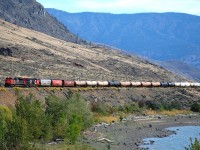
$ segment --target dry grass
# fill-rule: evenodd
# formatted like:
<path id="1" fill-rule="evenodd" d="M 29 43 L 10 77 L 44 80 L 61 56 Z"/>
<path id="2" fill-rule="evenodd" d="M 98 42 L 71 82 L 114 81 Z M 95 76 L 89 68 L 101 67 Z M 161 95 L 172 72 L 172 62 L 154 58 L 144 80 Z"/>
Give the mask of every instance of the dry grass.
<path id="1" fill-rule="evenodd" d="M 39 93 L 40 89 L 40 88 L 36 86 L 35 88 L 36 88 Z"/>
<path id="2" fill-rule="evenodd" d="M 178 110 L 175 109 L 171 110 L 170 111 L 168 110 L 157 111 L 151 110 L 147 110 L 146 109 L 145 114 L 150 115 L 161 115 L 174 116 L 180 114 L 189 114 L 192 112 L 189 110 Z"/>
<path id="3" fill-rule="evenodd" d="M 98 119 L 102 122 L 110 123 L 115 122 L 119 120 L 119 116 L 103 116 Z"/>
<path id="4" fill-rule="evenodd" d="M 70 90 L 74 93 L 79 92 L 79 88 L 70 88 Z"/>
<path id="5" fill-rule="evenodd" d="M 59 87 L 48 87 L 47 90 L 52 91 L 58 91 L 62 89 Z"/>
<path id="6" fill-rule="evenodd" d="M 114 116 L 113 115 L 105 116 L 100 115 L 96 113 L 94 113 L 94 118 L 95 122 L 101 122 L 110 123 L 119 121 L 119 117 L 120 118 L 118 115 Z"/>
<path id="7" fill-rule="evenodd" d="M 74 87 L 72 88 L 68 88 L 73 92 L 75 92 L 86 91 L 84 92 L 89 91 L 102 90 L 102 88 L 96 87 Z"/>
<path id="8" fill-rule="evenodd" d="M 2 77 L 10 75 L 11 76 L 17 75 L 26 76 L 45 77 L 65 79 L 74 79 L 89 80 L 87 79 L 96 80 L 113 80 L 111 79 L 120 80 L 133 80 L 137 79 L 150 80 L 167 79 L 171 78 L 171 73 L 167 72 L 160 68 L 136 57 L 133 57 L 123 54 L 119 51 L 113 50 L 109 48 L 98 46 L 94 48 L 89 46 L 80 45 L 63 41 L 41 33 L 31 30 L 16 26 L 7 22 L 0 20 L 0 31 L 1 35 L 0 42 L 5 48 L 12 47 L 8 45 L 14 45 L 20 52 L 20 56 L 17 52 L 14 60 L 14 57 L 2 57 L 2 62 L 0 70 L 7 73 L 2 75 Z M 127 68 L 134 68 L 135 72 L 129 69 Z M 23 59 L 20 57 L 23 56 Z"/>
<path id="9" fill-rule="evenodd" d="M 51 150 L 81 150 L 79 149 L 85 150 L 89 150 L 92 148 L 88 147 L 90 146 L 85 144 L 79 143 L 78 143 L 74 145 L 66 144 L 62 143 L 64 144 L 60 143 L 62 144 L 49 145 L 45 144 L 44 145 L 42 144 L 38 144 L 36 147 L 40 149 Z"/>
<path id="10" fill-rule="evenodd" d="M 59 150 L 65 150 L 70 149 L 73 147 L 68 145 L 62 144 L 57 144 L 55 145 L 38 145 L 38 148 L 41 149 L 52 150 L 56 150 L 54 149 Z"/>
<path id="11" fill-rule="evenodd" d="M 13 87 L 14 91 L 22 91 L 23 88 L 19 87 L 14 87 L 14 89 Z"/>
<path id="12" fill-rule="evenodd" d="M 5 92 L 7 91 L 7 89 L 3 87 L 0 87 L 0 91 Z"/>

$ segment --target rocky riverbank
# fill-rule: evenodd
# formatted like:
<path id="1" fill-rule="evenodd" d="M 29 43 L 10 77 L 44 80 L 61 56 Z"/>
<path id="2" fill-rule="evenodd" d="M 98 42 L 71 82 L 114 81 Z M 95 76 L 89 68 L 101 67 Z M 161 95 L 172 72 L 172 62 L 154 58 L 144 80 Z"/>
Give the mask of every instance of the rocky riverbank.
<path id="1" fill-rule="evenodd" d="M 179 115 L 171 117 L 165 116 L 156 115 L 150 116 L 132 116 L 132 115 L 128 117 L 121 122 L 118 122 L 110 124 L 103 123 L 99 124 L 88 130 L 83 134 L 84 136 L 84 142 L 88 143 L 91 147 L 96 149 L 99 150 L 105 149 L 120 150 L 133 150 L 137 149 L 139 150 L 143 148 L 138 147 L 143 144 L 143 143 L 142 139 L 152 137 L 165 137 L 175 133 L 176 132 L 166 130 L 165 128 L 169 127 L 182 126 L 193 126 L 200 125 L 200 115 L 198 114 L 192 114 L 188 115 Z"/>

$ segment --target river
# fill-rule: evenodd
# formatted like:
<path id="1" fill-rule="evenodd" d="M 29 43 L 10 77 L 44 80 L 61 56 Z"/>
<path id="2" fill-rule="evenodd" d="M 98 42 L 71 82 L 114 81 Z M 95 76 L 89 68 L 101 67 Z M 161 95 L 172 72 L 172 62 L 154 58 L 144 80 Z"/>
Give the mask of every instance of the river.
<path id="1" fill-rule="evenodd" d="M 166 128 L 169 130 L 175 131 L 176 133 L 177 134 L 173 134 L 167 137 L 161 138 L 149 138 L 143 139 L 144 143 L 145 144 L 140 147 L 147 148 L 150 150 L 184 150 L 186 146 L 187 148 L 189 144 L 190 146 L 190 139 L 191 137 L 193 142 L 196 137 L 199 141 L 200 139 L 200 126 L 184 126 L 182 127 L 176 127 Z"/>

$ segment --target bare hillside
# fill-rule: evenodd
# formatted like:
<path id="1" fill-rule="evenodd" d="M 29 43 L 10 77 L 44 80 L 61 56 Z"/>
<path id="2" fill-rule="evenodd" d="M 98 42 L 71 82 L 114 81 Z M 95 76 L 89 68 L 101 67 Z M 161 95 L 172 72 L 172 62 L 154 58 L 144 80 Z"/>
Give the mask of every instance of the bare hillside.
<path id="1" fill-rule="evenodd" d="M 127 55 L 119 51 L 100 46 L 96 47 L 83 46 L 63 41 L 38 32 L 23 28 L 4 21 L 0 20 L 0 67 L 0 77 L 2 85 L 6 76 L 23 76 L 41 78 L 53 78 L 77 80 L 109 80 L 113 79 L 117 80 L 148 81 L 183 81 L 184 79 L 147 61 L 134 56 Z M 105 102 L 112 104 L 122 104 L 126 102 L 142 100 L 155 100 L 158 102 L 167 101 L 165 102 L 178 101 L 184 106 L 190 106 L 195 101 L 200 101 L 200 94 L 199 89 L 191 88 L 184 89 L 182 88 L 129 88 L 117 89 L 107 88 L 102 90 L 92 90 L 87 92 L 81 91 L 81 94 L 91 101 L 95 100 Z M 14 90 L 11 89 L 5 93 L 4 91 L 0 91 L 0 103 L 12 105 L 17 97 L 14 95 Z M 49 94 L 40 93 L 36 91 L 34 95 L 37 95 L 43 98 Z M 65 91 L 60 91 L 62 95 Z"/>
<path id="2" fill-rule="evenodd" d="M 137 57 L 124 54 L 122 52 L 104 47 L 88 47 L 75 44 L 63 41 L 38 32 L 23 28 L 9 23 L 4 21 L 0 20 L 0 53 L 1 65 L 0 69 L 2 73 L 1 72 L 0 78 L 2 79 L 8 76 L 20 76 L 53 78 L 89 80 L 108 80 L 112 79 L 119 80 L 130 80 L 161 81 L 174 81 L 181 80 L 179 77 L 155 65 L 148 62 Z"/>

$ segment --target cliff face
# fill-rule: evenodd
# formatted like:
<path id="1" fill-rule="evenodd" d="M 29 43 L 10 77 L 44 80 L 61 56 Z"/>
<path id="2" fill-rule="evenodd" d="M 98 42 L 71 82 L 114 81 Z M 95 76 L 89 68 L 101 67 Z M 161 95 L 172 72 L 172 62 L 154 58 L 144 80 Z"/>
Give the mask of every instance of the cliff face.
<path id="1" fill-rule="evenodd" d="M 63 40 L 73 42 L 77 42 L 77 40 L 76 36 L 71 33 L 70 32 L 63 24 L 59 22 L 47 12 L 45 10 L 43 6 L 34 0 L 1 0 L 0 3 L 0 18 L 11 23 L 27 28 L 38 31 Z M 80 38 L 79 41 L 81 41 Z"/>

